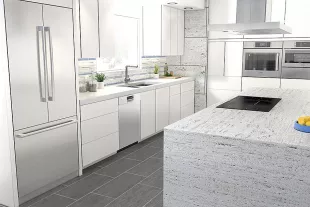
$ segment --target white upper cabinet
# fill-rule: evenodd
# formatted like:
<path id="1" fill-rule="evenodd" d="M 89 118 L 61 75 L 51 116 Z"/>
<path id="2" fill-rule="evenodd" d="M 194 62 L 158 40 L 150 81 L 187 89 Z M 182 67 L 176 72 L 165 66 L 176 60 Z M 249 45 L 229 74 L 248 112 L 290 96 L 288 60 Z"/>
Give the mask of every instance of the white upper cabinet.
<path id="1" fill-rule="evenodd" d="M 132 1 L 126 0 L 113 0 L 116 2 L 114 8 L 114 14 L 123 16 L 128 17 L 136 18 L 140 19 L 142 15 L 142 6 L 137 3 L 136 4 Z"/>
<path id="2" fill-rule="evenodd" d="M 84 58 L 99 57 L 99 31 L 98 22 L 98 0 L 80 0 L 80 21 L 81 43 L 81 47 L 82 57 Z"/>
<path id="3" fill-rule="evenodd" d="M 45 4 L 58 6 L 71 8 L 73 7 L 72 2 L 72 0 L 27 0 L 28 2 L 32 2 Z"/>
<path id="4" fill-rule="evenodd" d="M 143 56 L 166 56 L 183 55 L 184 51 L 184 11 L 173 8 L 166 6 L 153 6 L 144 6 L 143 9 Z"/>
<path id="5" fill-rule="evenodd" d="M 225 59 L 224 76 L 233 77 L 241 77 L 242 75 L 243 54 L 243 42 L 226 42 L 225 51 Z"/>
<path id="6" fill-rule="evenodd" d="M 209 0 L 209 24 L 225 24 L 236 23 L 237 17 L 237 13 L 236 15 L 237 9 L 237 0 Z M 230 38 L 243 38 L 243 36 L 241 35 L 237 35 L 221 32 L 211 32 L 210 30 L 209 35 L 209 39 Z"/>
<path id="7" fill-rule="evenodd" d="M 310 18 L 310 14 L 309 10 L 310 6 L 310 1 L 308 0 L 286 0 L 286 9 L 285 24 L 291 27 L 292 27 L 293 32 L 289 35 L 285 35 L 285 37 L 310 37 L 310 27 L 306 25 L 308 24 L 307 23 Z"/>
<path id="8" fill-rule="evenodd" d="M 225 42 L 209 42 L 208 49 L 208 75 L 211 76 L 222 76 L 224 75 L 225 59 Z"/>
<path id="9" fill-rule="evenodd" d="M 242 75 L 243 52 L 243 42 L 209 42 L 208 61 L 208 75 L 211 76 L 216 76 L 237 77 L 241 77 Z"/>
<path id="10" fill-rule="evenodd" d="M 205 0 L 166 0 L 162 3 L 165 5 L 182 10 L 184 10 L 186 8 L 192 8 L 192 10 L 202 10 L 206 8 Z M 174 2 L 178 4 L 173 5 L 167 3 Z"/>

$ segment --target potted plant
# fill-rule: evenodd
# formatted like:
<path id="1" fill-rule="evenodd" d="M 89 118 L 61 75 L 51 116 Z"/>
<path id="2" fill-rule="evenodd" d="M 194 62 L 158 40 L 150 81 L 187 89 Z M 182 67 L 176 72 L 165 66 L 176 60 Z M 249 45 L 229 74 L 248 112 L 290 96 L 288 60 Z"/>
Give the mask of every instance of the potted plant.
<path id="1" fill-rule="evenodd" d="M 95 76 L 95 78 L 98 83 L 98 89 L 104 89 L 104 82 L 106 78 L 105 74 L 101 73 L 97 73 Z"/>
<path id="2" fill-rule="evenodd" d="M 160 67 L 156 64 L 155 63 L 154 74 L 154 78 L 157 79 L 159 78 L 159 73 Z"/>

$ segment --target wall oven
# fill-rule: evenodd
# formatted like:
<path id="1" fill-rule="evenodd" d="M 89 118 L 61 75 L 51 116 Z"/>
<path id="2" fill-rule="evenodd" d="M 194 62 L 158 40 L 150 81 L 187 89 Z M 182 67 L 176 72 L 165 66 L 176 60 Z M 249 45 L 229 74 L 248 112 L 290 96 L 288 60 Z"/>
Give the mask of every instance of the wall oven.
<path id="1" fill-rule="evenodd" d="M 243 68 L 243 77 L 252 77 L 275 78 L 280 78 L 281 74 L 282 62 L 281 63 L 282 57 L 282 52 L 283 42 L 244 42 Z"/>
<path id="2" fill-rule="evenodd" d="M 310 80 L 310 41 L 286 41 L 288 42 L 284 42 L 284 56 L 282 66 L 283 64 L 282 73 L 282 78 L 291 79 L 306 79 Z"/>

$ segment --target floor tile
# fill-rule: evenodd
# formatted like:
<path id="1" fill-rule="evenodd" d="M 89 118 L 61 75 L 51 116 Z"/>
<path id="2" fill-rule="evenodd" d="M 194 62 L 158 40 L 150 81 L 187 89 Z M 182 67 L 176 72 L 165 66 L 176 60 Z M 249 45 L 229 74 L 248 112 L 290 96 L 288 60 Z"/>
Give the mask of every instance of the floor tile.
<path id="1" fill-rule="evenodd" d="M 148 177 L 144 179 L 141 183 L 142 184 L 143 184 L 155 187 L 162 189 L 163 189 L 163 168 L 160 169 Z"/>
<path id="2" fill-rule="evenodd" d="M 164 140 L 162 136 L 161 138 L 156 139 L 156 140 L 148 145 L 146 146 L 156 147 L 154 148 L 159 148 L 163 149 L 164 144 Z"/>
<path id="3" fill-rule="evenodd" d="M 96 193 L 114 198 L 116 198 L 131 188 L 145 178 L 143 178 L 143 177 L 126 173 L 124 173 L 124 174 L 116 178 L 110 182 L 103 186 L 94 192 Z"/>
<path id="4" fill-rule="evenodd" d="M 139 164 L 141 161 L 132 160 L 124 158 L 122 159 L 121 159 L 98 171 L 96 172 L 103 175 L 111 176 L 112 177 L 116 177 L 133 167 Z"/>
<path id="5" fill-rule="evenodd" d="M 163 167 L 163 160 L 158 159 L 154 158 L 151 158 L 142 163 L 127 172 L 132 173 L 138 175 L 144 176 L 148 176 L 150 175 L 157 170 L 162 167 Z"/>
<path id="6" fill-rule="evenodd" d="M 75 200 L 67 198 L 57 195 L 53 195 L 44 199 L 33 205 L 31 206 L 34 207 L 65 207 L 74 202 Z"/>
<path id="7" fill-rule="evenodd" d="M 126 157 L 127 158 L 143 161 L 159 152 L 162 149 L 150 147 L 146 146 L 131 154 Z"/>
<path id="8" fill-rule="evenodd" d="M 162 150 L 153 156 L 154 158 L 163 159 L 163 150 Z"/>
<path id="9" fill-rule="evenodd" d="M 42 194 L 35 198 L 22 204 L 22 205 L 19 206 L 21 207 L 28 207 L 37 202 L 57 192 L 62 190 L 63 189 L 67 187 L 65 185 L 61 185 L 59 186 L 58 186 L 55 188 L 47 192 Z"/>
<path id="10" fill-rule="evenodd" d="M 77 202 L 69 206 L 72 207 L 103 207 L 112 202 L 113 200 L 112 198 L 106 197 L 104 196 L 91 193 L 90 194 L 83 198 Z"/>
<path id="11" fill-rule="evenodd" d="M 145 205 L 159 193 L 160 191 L 159 189 L 148 186 L 138 184 L 136 186 L 129 190 L 120 197 L 107 206 L 108 207 L 142 207 Z"/>
<path id="12" fill-rule="evenodd" d="M 111 178 L 106 176 L 94 174 L 92 174 L 84 179 L 77 182 L 73 184 L 67 188 L 59 192 L 58 194 L 71 198 L 76 199 L 78 199 L 84 196 L 90 192 L 101 186 L 106 183 L 112 180 Z"/>
<path id="13" fill-rule="evenodd" d="M 147 204 L 146 203 L 145 207 L 163 207 L 163 192 L 162 192 L 158 195 Z"/>

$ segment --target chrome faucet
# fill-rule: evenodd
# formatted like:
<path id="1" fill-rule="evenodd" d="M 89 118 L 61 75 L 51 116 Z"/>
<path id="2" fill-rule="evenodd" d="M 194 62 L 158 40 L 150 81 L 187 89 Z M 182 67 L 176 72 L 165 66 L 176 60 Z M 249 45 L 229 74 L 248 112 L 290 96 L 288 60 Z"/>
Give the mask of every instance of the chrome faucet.
<path id="1" fill-rule="evenodd" d="M 138 68 L 138 64 L 137 66 L 132 66 L 129 65 L 125 66 L 125 80 L 124 78 L 125 84 L 128 84 L 130 80 L 130 78 L 128 72 L 128 68 Z"/>

